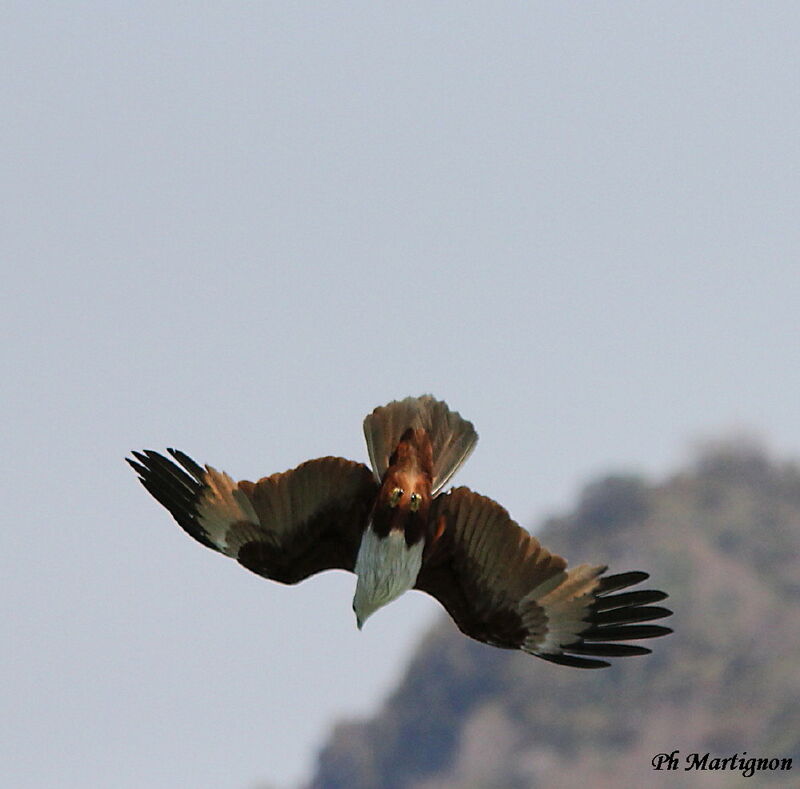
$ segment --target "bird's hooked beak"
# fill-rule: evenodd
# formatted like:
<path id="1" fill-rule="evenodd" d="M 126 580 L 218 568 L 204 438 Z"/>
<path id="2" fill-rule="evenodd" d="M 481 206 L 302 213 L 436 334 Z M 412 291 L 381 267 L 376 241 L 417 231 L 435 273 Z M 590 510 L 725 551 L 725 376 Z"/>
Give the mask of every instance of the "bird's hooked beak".
<path id="1" fill-rule="evenodd" d="M 357 580 L 356 592 L 353 599 L 352 608 L 355 615 L 358 630 L 361 631 L 366 621 L 376 608 L 369 605 L 368 595 L 364 592 L 362 584 Z"/>
<path id="2" fill-rule="evenodd" d="M 357 585 L 352 607 L 355 615 L 358 630 L 361 631 L 366 621 L 379 606 L 373 604 L 369 597 L 369 595 L 364 589 L 364 585 L 359 578 Z"/>

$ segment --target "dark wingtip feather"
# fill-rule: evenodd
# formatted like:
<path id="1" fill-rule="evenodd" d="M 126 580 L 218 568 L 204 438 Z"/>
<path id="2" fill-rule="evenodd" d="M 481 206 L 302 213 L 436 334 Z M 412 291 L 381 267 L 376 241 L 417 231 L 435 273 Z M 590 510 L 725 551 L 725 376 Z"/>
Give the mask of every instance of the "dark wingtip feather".
<path id="1" fill-rule="evenodd" d="M 146 468 L 143 466 L 127 457 L 123 459 L 127 462 L 141 478 L 146 473 Z"/>
<path id="2" fill-rule="evenodd" d="M 623 607 L 638 605 L 645 605 L 662 601 L 668 597 L 667 593 L 657 590 L 643 590 L 641 591 L 624 592 L 616 595 L 610 594 L 597 597 L 592 607 L 596 611 L 603 611 Z"/>
<path id="3" fill-rule="evenodd" d="M 563 665 L 578 668 L 593 669 L 609 667 L 611 665 L 607 661 L 578 657 L 572 655 L 562 654 L 551 654 L 537 653 L 537 657 L 559 665 Z"/>
<path id="4" fill-rule="evenodd" d="M 635 645 L 608 643 L 579 643 L 571 645 L 566 648 L 568 652 L 580 655 L 594 655 L 602 657 L 616 657 L 635 656 L 651 654 L 652 650 L 646 647 Z"/>
<path id="5" fill-rule="evenodd" d="M 670 609 L 656 606 L 629 606 L 596 613 L 593 615 L 591 621 L 595 626 L 599 626 L 609 624 L 622 624 L 651 621 L 669 616 L 673 613 Z"/>
<path id="6" fill-rule="evenodd" d="M 614 642 L 660 637 L 671 633 L 672 629 L 661 625 L 641 624 L 670 616 L 673 612 L 665 607 L 649 605 L 666 599 L 668 595 L 660 590 L 644 590 L 610 594 L 646 580 L 650 574 L 640 571 L 633 571 L 600 578 L 594 602 L 589 606 L 586 618 L 587 628 L 580 633 L 580 639 L 574 643 L 563 647 L 564 653 L 557 656 L 558 661 L 551 656 L 541 656 L 564 665 L 577 665 L 587 658 L 575 657 L 581 655 L 603 657 L 625 657 L 649 654 L 651 650 L 645 647 Z"/>
<path id="7" fill-rule="evenodd" d="M 148 463 L 148 458 L 144 452 L 139 452 L 134 450 L 130 452 L 142 465 L 142 466 L 146 467 Z"/>
<path id="8" fill-rule="evenodd" d="M 649 578 L 649 573 L 641 571 L 632 571 L 624 573 L 608 576 L 601 578 L 596 591 L 596 595 L 602 595 L 637 584 Z"/>
<path id="9" fill-rule="evenodd" d="M 597 641 L 603 641 L 608 640 L 617 641 L 659 637 L 673 633 L 672 629 L 663 626 L 653 625 L 624 625 L 615 627 L 609 626 L 592 627 L 580 634 L 584 640 Z"/>
<path id="10" fill-rule="evenodd" d="M 126 458 L 127 462 L 137 473 L 142 484 L 155 499 L 167 509 L 179 525 L 191 536 L 206 546 L 215 550 L 219 550 L 211 541 L 197 517 L 196 507 L 204 489 L 203 478 L 204 471 L 196 463 L 183 453 L 173 450 L 168 450 L 186 469 L 181 468 L 171 460 L 152 450 L 143 450 L 131 452 L 136 461 Z"/>
<path id="11" fill-rule="evenodd" d="M 191 458 L 181 451 L 173 448 L 168 448 L 167 452 L 197 478 L 201 480 L 206 472 L 207 471 Z"/>

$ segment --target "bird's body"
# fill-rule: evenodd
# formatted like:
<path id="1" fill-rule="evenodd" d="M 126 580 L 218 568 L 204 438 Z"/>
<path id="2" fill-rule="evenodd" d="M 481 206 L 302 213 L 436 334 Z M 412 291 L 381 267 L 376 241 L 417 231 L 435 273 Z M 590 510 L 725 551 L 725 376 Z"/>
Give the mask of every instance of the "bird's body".
<path id="1" fill-rule="evenodd" d="M 173 461 L 153 451 L 133 453 L 137 461 L 129 461 L 148 490 L 192 537 L 267 578 L 291 585 L 321 570 L 338 568 L 356 572 L 357 584 L 353 605 L 359 628 L 373 612 L 413 587 L 437 597 L 466 635 L 493 646 L 522 650 L 552 662 L 587 668 L 610 665 L 596 658 L 647 654 L 647 648 L 617 642 L 660 636 L 671 632 L 668 628 L 644 623 L 669 615 L 668 609 L 650 605 L 667 597 L 662 591 L 648 590 L 612 594 L 649 577 L 639 571 L 604 577 L 605 566 L 581 565 L 569 570 L 563 558 L 550 553 L 514 522 L 499 504 L 464 487 L 440 491 L 471 452 L 478 439 L 472 424 L 429 395 L 395 402 L 375 409 L 363 422 L 372 468 L 334 456 L 307 461 L 294 469 L 253 482 L 236 481 L 208 466 L 202 468 L 182 452 L 168 449 Z"/>
<path id="2" fill-rule="evenodd" d="M 423 548 L 432 544 L 432 537 L 429 533 L 429 514 L 433 474 L 432 444 L 424 428 L 408 428 L 403 434 L 384 474 L 367 527 L 362 537 L 354 569 L 358 579 L 353 604 L 359 629 L 370 614 L 413 587 L 422 565 Z"/>

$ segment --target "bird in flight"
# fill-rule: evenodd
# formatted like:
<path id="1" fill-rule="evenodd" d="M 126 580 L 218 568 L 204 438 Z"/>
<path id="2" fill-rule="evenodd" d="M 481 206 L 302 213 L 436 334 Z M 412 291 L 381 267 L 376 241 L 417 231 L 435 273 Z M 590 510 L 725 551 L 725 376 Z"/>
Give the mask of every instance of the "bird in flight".
<path id="1" fill-rule="evenodd" d="M 668 597 L 663 591 L 643 590 L 619 592 L 650 577 L 644 571 L 605 576 L 606 566 L 584 564 L 568 569 L 566 560 L 550 552 L 515 522 L 500 504 L 467 488 L 442 489 L 474 449 L 478 437 L 472 424 L 430 395 L 403 399 L 375 409 L 363 422 L 371 467 L 335 456 L 309 460 L 293 469 L 254 481 L 235 481 L 227 474 L 199 464 L 177 449 L 168 449 L 169 458 L 150 450 L 132 453 L 136 460 L 127 459 L 144 485 L 191 537 L 267 579 L 291 585 L 326 569 L 345 569 L 358 576 L 353 604 L 359 630 L 371 614 L 413 587 L 436 597 L 466 636 L 496 647 L 520 650 L 554 663 L 581 668 L 600 668 L 611 664 L 600 658 L 645 655 L 652 650 L 625 642 L 667 635 L 671 629 L 650 623 L 673 612 L 654 604 Z"/>

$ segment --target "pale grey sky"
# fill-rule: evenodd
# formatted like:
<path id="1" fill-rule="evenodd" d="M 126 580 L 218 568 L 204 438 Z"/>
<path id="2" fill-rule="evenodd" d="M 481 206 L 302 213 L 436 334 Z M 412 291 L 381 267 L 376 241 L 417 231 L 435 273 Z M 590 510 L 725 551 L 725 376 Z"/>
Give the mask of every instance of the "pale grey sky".
<path id="1" fill-rule="evenodd" d="M 525 526 L 569 504 L 583 482 L 612 468 L 662 473 L 680 461 L 693 438 L 743 425 L 756 429 L 780 452 L 800 456 L 800 192 L 798 6 L 794 2 L 614 3 L 44 3 L 6 1 L 0 11 L 2 343 L 3 526 L 0 781 L 4 787 L 248 789 L 262 780 L 285 786 L 306 774 L 332 720 L 375 709 L 439 608 L 414 592 L 383 610 L 358 634 L 350 606 L 354 577 L 331 572 L 292 589 L 265 582 L 188 539 L 139 485 L 121 458 L 132 448 L 175 446 L 238 477 L 255 478 L 328 453 L 366 460 L 360 421 L 376 404 L 430 390 L 475 423 L 482 440 L 457 481 L 499 499 Z"/>

